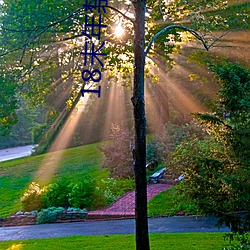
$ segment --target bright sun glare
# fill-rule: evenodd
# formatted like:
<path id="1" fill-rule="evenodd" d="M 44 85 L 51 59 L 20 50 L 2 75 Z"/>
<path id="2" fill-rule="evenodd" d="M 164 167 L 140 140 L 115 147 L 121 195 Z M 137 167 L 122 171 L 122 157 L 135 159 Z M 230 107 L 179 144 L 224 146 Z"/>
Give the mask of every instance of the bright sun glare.
<path id="1" fill-rule="evenodd" d="M 115 32 L 114 33 L 116 37 L 121 37 L 123 35 L 124 31 L 123 27 L 120 25 L 119 25 L 115 28 Z"/>

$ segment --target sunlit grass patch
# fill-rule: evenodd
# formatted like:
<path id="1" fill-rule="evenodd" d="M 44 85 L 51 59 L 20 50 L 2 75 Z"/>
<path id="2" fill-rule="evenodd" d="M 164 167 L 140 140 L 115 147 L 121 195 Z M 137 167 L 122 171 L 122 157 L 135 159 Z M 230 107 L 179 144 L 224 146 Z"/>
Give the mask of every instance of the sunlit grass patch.
<path id="1" fill-rule="evenodd" d="M 21 206 L 20 198 L 23 194 L 25 190 L 32 181 L 37 181 L 35 178 L 36 173 L 39 168 L 42 161 L 46 155 L 45 153 L 44 155 L 32 156 L 26 158 L 3 162 L 1 162 L 0 171 L 0 217 L 6 216 L 16 211 L 20 210 Z M 96 144 L 92 144 L 65 150 L 63 153 L 63 157 L 59 163 L 57 170 L 51 178 L 51 180 L 59 178 L 63 176 L 73 181 L 78 181 L 82 179 L 86 173 L 90 174 L 94 176 L 97 172 L 101 175 L 104 173 L 98 171 L 98 167 L 101 162 L 102 156 L 97 147 L 99 143 Z M 56 152 L 52 152 L 51 155 L 58 153 Z"/>
<path id="2" fill-rule="evenodd" d="M 109 235 L 105 236 L 82 236 L 62 238 L 31 240 L 0 242 L 0 249 L 3 250 L 12 249 L 11 246 L 16 246 L 20 245 L 22 246 L 21 250 L 45 250 L 49 249 L 62 250 L 66 249 L 75 250 L 83 249 L 86 250 L 95 249 L 108 250 L 113 249 L 126 250 L 135 249 L 135 235 Z M 170 233 L 166 234 L 150 234 L 150 240 L 151 250 L 220 250 L 224 247 L 229 245 L 223 238 L 224 233 Z"/>

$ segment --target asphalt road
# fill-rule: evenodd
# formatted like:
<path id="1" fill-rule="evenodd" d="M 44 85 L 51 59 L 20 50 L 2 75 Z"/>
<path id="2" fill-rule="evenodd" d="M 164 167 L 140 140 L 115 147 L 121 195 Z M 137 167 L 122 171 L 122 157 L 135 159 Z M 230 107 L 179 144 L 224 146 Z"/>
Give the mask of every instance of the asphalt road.
<path id="1" fill-rule="evenodd" d="M 30 239 L 63 237 L 81 235 L 89 236 L 94 235 L 128 234 L 135 234 L 135 219 L 129 219 L 127 220 L 112 220 L 106 221 L 84 222 L 71 223 L 51 224 L 36 225 L 30 226 L 8 227 L 4 227 L 0 228 L 0 241 L 17 240 Z M 229 230 L 226 226 L 219 229 L 215 226 L 216 222 L 216 219 L 191 216 L 190 217 L 186 216 L 180 217 L 153 218 L 149 218 L 149 233 L 186 232 L 228 232 Z"/>
<path id="2" fill-rule="evenodd" d="M 35 146 L 36 145 L 26 145 L 28 146 L 14 147 L 15 148 L 0 149 L 0 162 L 18 158 L 25 157 L 31 155 L 32 151 Z"/>

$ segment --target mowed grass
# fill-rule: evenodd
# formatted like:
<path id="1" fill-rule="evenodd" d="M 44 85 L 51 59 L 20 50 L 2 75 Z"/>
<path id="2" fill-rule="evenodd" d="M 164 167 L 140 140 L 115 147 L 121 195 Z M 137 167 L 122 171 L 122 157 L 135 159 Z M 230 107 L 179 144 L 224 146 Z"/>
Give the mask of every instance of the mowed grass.
<path id="1" fill-rule="evenodd" d="M 25 190 L 32 181 L 37 181 L 35 177 L 38 170 L 41 166 L 43 161 L 48 154 L 42 154 L 44 155 L 33 156 L 25 158 L 3 162 L 0 162 L 0 218 L 11 214 L 21 209 L 21 205 L 20 198 L 23 194 Z M 104 171 L 100 171 L 98 168 L 103 157 L 97 147 L 102 144 L 96 143 L 69 149 L 64 151 L 61 159 L 56 167 L 55 173 L 51 176 L 51 180 L 59 178 L 63 176 L 73 181 L 78 181 L 87 176 L 95 176 L 98 172 L 98 176 L 108 174 Z M 54 153 L 49 153 L 51 157 L 56 156 L 59 152 L 52 152 Z"/>
<path id="2" fill-rule="evenodd" d="M 148 215 L 151 217 L 156 217 L 164 215 L 170 215 L 170 216 L 174 215 L 179 212 L 185 213 L 187 215 L 198 215 L 199 213 L 198 209 L 195 205 L 190 202 L 188 202 L 179 195 L 181 194 L 177 193 L 177 192 L 175 187 L 173 187 L 169 189 L 162 192 L 151 199 L 148 203 Z"/>
<path id="3" fill-rule="evenodd" d="M 127 250 L 135 249 L 135 235 L 110 235 L 108 236 L 78 236 L 63 238 L 44 239 L 16 241 L 0 242 L 0 250 L 69 250 L 80 250 L 78 249 L 90 250 L 95 249 L 108 250 L 112 249 Z M 175 233 L 161 234 L 150 234 L 150 240 L 151 250 L 220 250 L 229 245 L 227 241 L 224 241 L 224 233 Z"/>

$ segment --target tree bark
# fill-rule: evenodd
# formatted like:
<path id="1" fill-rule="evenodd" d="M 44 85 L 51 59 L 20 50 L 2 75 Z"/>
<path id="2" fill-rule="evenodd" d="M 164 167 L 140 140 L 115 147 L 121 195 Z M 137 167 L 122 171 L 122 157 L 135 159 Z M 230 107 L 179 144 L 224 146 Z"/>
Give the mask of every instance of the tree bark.
<path id="1" fill-rule="evenodd" d="M 145 22 L 146 0 L 132 1 L 135 8 L 135 16 L 134 29 L 135 33 L 134 42 L 134 78 L 133 95 L 132 100 L 134 111 L 135 142 L 135 145 L 133 151 L 135 182 L 135 201 L 136 231 L 136 250 L 149 250 L 148 224 L 147 211 L 147 192 L 146 169 L 146 120 L 145 113 L 144 90 L 144 78 L 145 56 Z"/>

